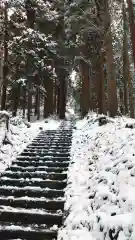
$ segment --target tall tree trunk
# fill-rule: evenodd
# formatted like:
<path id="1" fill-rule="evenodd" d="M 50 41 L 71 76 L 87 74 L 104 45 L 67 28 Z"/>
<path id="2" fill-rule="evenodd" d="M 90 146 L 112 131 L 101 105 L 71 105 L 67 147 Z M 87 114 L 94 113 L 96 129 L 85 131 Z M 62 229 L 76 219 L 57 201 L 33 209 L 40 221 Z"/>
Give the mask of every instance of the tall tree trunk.
<path id="1" fill-rule="evenodd" d="M 129 17 L 129 21 L 131 36 L 132 50 L 133 59 L 134 65 L 134 69 L 135 67 L 135 24 L 134 13 L 132 0 L 127 0 L 128 9 Z"/>
<path id="2" fill-rule="evenodd" d="M 89 68 L 88 64 L 82 60 L 81 61 L 80 65 L 81 73 L 82 82 L 81 97 L 81 114 L 83 118 L 88 112 L 90 108 L 90 83 Z"/>
<path id="3" fill-rule="evenodd" d="M 127 33 L 126 29 L 127 31 L 127 22 L 125 9 L 124 2 L 123 0 L 123 34 L 124 32 L 123 37 L 123 77 L 124 93 L 124 109 L 125 109 L 124 113 L 127 114 L 128 112 L 128 106 L 127 91 L 127 83 L 129 71 L 128 66 L 129 68 L 128 59 L 128 46 Z"/>
<path id="4" fill-rule="evenodd" d="M 38 104 L 38 94 L 39 92 L 37 87 L 36 87 L 35 100 L 35 113 L 34 111 L 35 116 L 37 116 L 38 108 L 37 110 Z"/>
<path id="5" fill-rule="evenodd" d="M 57 88 L 57 115 L 59 115 L 60 109 L 59 110 L 60 106 L 60 87 L 58 83 Z"/>
<path id="6" fill-rule="evenodd" d="M 30 76 L 28 79 L 28 109 L 27 118 L 30 123 L 31 117 L 32 103 L 32 81 Z"/>
<path id="7" fill-rule="evenodd" d="M 3 53 L 2 44 L 0 44 L 0 107 L 1 105 L 1 100 L 2 94 L 2 90 L 3 76 Z"/>
<path id="8" fill-rule="evenodd" d="M 15 83 L 12 89 L 12 104 L 13 102 L 12 107 L 12 115 L 14 118 L 17 114 L 17 111 L 19 103 L 20 89 L 20 84 L 16 83 Z"/>
<path id="9" fill-rule="evenodd" d="M 133 88 L 132 83 L 130 70 L 129 69 L 128 79 L 128 83 L 129 97 L 129 103 L 130 117 L 133 118 L 135 117 L 134 110 L 134 103 Z"/>
<path id="10" fill-rule="evenodd" d="M 102 57 L 103 53 L 101 52 L 100 51 L 99 58 L 97 61 L 97 69 L 96 73 L 98 82 L 98 93 L 97 91 L 98 99 L 98 113 L 100 114 L 105 113 L 104 106 L 105 108 L 104 104 L 105 98 L 104 92 L 105 90 L 104 83 L 104 78 L 103 63 L 103 55 Z"/>
<path id="11" fill-rule="evenodd" d="M 87 64 L 87 62 L 89 58 L 89 41 L 88 36 L 83 36 L 83 41 L 85 42 L 83 46 L 81 47 L 82 55 L 84 59 L 80 61 L 80 70 L 82 82 L 81 97 L 81 112 L 83 118 L 88 112 L 91 107 L 91 92 L 90 75 L 90 67 L 88 62 Z"/>
<path id="12" fill-rule="evenodd" d="M 1 108 L 2 110 L 6 108 L 6 102 L 7 94 L 7 90 L 8 78 L 7 80 L 8 74 L 8 3 L 5 3 L 4 14 L 4 54 L 3 71 L 3 78 L 2 91 L 1 104 Z"/>
<path id="13" fill-rule="evenodd" d="M 106 29 L 106 22 L 105 25 L 105 30 L 107 30 L 105 38 L 106 53 L 107 61 L 107 76 L 108 80 L 107 84 L 108 88 L 108 106 L 109 114 L 111 117 L 115 117 L 117 114 L 118 104 L 117 93 L 116 80 L 116 76 L 114 60 L 113 55 L 112 37 L 111 28 L 111 20 L 109 10 L 109 6 L 108 1 L 105 1 L 105 7 L 106 13 L 107 25 L 110 28 Z"/>
<path id="14" fill-rule="evenodd" d="M 36 116 L 37 114 L 37 120 L 41 119 L 40 118 L 40 90 L 41 89 L 37 88 L 37 111 Z"/>
<path id="15" fill-rule="evenodd" d="M 50 79 L 46 79 L 45 82 L 45 88 L 47 92 L 47 94 L 45 98 L 44 107 L 44 117 L 47 118 L 48 116 L 53 114 L 53 80 L 49 78 Z"/>
<path id="16" fill-rule="evenodd" d="M 22 88 L 22 103 L 23 117 L 25 118 L 26 102 L 26 88 L 24 85 Z"/>
<path id="17" fill-rule="evenodd" d="M 37 120 L 41 119 L 40 118 L 40 89 L 38 89 L 38 101 L 37 114 Z"/>
<path id="18" fill-rule="evenodd" d="M 0 105 L 1 107 L 1 102 L 2 90 L 3 76 L 3 35 L 2 33 L 0 36 Z M 1 34 L 2 32 L 3 27 L 4 17 L 3 9 L 1 6 L 0 9 L 0 19 L 1 19 L 0 24 L 0 28 Z"/>
<path id="19" fill-rule="evenodd" d="M 66 80 L 66 73 L 65 69 L 60 69 L 59 76 L 60 87 L 59 91 L 60 89 L 59 98 L 60 96 L 59 101 L 59 117 L 60 119 L 64 119 L 65 118 L 66 106 L 66 100 L 67 88 L 66 83 L 67 85 Z"/>
<path id="20" fill-rule="evenodd" d="M 2 39 L 0 39 L 0 105 L 1 107 L 1 102 L 2 90 L 3 76 L 3 52 Z M 1 25 L 0 27 L 1 29 Z"/>
<path id="21" fill-rule="evenodd" d="M 119 87 L 119 91 L 120 105 L 120 110 L 121 114 L 124 114 L 124 99 L 123 92 L 121 87 Z"/>
<path id="22" fill-rule="evenodd" d="M 47 102 L 48 90 L 48 86 L 47 88 L 48 81 L 47 76 L 44 80 L 44 87 L 46 91 L 46 95 L 44 97 L 44 118 L 47 118 L 49 116 L 47 106 Z"/>
<path id="23" fill-rule="evenodd" d="M 35 101 L 35 112 L 34 115 L 35 113 L 35 117 L 36 115 L 38 120 L 40 117 L 40 79 L 38 73 L 35 77 L 37 86 L 36 86 Z"/>
<path id="24" fill-rule="evenodd" d="M 128 90 L 129 96 L 128 95 L 129 99 L 129 103 L 130 117 L 134 118 L 134 108 L 133 91 L 132 82 L 131 78 L 130 67 L 128 51 L 128 44 L 127 31 L 126 31 L 128 26 L 127 25 L 127 18 L 124 4 L 124 0 L 123 2 L 123 15 L 124 27 L 124 31 L 123 48 L 123 71 L 124 75 L 123 73 L 124 81 L 124 91 L 125 93 L 126 91 L 126 95 L 124 92 L 124 99 L 125 97 L 126 99 L 124 101 L 124 105 L 127 104 L 127 90 Z M 126 107 L 125 109 L 125 114 L 126 112 Z"/>
<path id="25" fill-rule="evenodd" d="M 31 67 L 31 58 L 28 54 L 27 59 L 27 68 L 26 66 L 28 77 L 28 111 L 27 115 L 28 121 L 30 121 L 32 106 L 32 84 Z M 34 29 L 35 17 L 35 13 L 34 2 L 31 0 L 26 0 L 25 2 L 25 6 L 27 18 L 27 26 L 32 29 Z M 28 49 L 31 49 L 31 44 L 32 43 L 28 42 Z"/>
<path id="26" fill-rule="evenodd" d="M 40 84 L 41 84 L 39 76 L 41 75 L 37 76 L 37 81 L 38 85 L 37 90 L 37 120 L 41 119 L 40 118 Z"/>
<path id="27" fill-rule="evenodd" d="M 54 93 L 53 96 L 54 94 L 53 101 L 53 113 L 56 114 L 57 98 L 57 83 L 55 78 L 54 85 L 54 89 L 53 87 L 54 91 Z"/>
<path id="28" fill-rule="evenodd" d="M 13 117 L 17 115 L 17 111 L 19 103 L 20 89 L 20 84 L 16 82 L 14 82 L 12 86 L 12 115 Z M 17 81 L 18 75 L 18 70 L 19 66 L 17 62 L 16 64 L 15 74 L 15 78 Z"/>

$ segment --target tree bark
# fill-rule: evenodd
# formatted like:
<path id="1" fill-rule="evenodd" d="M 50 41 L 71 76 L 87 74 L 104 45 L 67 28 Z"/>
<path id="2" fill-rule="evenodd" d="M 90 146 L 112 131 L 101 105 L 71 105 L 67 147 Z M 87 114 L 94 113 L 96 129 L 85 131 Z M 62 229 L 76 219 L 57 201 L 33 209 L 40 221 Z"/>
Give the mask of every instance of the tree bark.
<path id="1" fill-rule="evenodd" d="M 37 120 L 41 119 L 40 118 L 40 80 L 39 76 L 37 76 L 38 80 L 37 83 L 38 81 L 37 94 Z"/>
<path id="2" fill-rule="evenodd" d="M 7 90 L 8 78 L 7 80 L 8 74 L 8 3 L 5 3 L 4 14 L 4 54 L 3 71 L 3 80 L 2 89 L 1 104 L 1 108 L 2 110 L 6 108 L 6 102 L 7 94 Z"/>
<path id="3" fill-rule="evenodd" d="M 104 93 L 105 91 L 104 82 L 104 78 L 103 63 L 103 55 L 102 57 L 103 53 L 101 51 L 99 55 L 99 60 L 97 60 L 97 71 L 96 71 L 98 83 L 98 90 L 97 94 L 98 98 L 98 113 L 100 114 L 105 113 L 104 105 L 105 97 Z"/>
<path id="4" fill-rule="evenodd" d="M 106 23 L 105 26 L 105 30 L 107 30 L 105 38 L 106 53 L 107 61 L 107 76 L 108 82 L 107 80 L 108 94 L 108 108 L 110 117 L 114 117 L 117 115 L 118 103 L 117 94 L 116 77 L 115 67 L 113 55 L 112 37 L 111 28 L 111 22 L 109 10 L 109 6 L 108 1 L 105 1 L 106 18 L 108 22 L 107 26 L 110 28 L 106 29 Z"/>
<path id="5" fill-rule="evenodd" d="M 26 88 L 24 85 L 22 88 L 22 103 L 23 117 L 25 118 L 26 102 Z"/>
<path id="6" fill-rule="evenodd" d="M 131 36 L 132 50 L 133 59 L 134 65 L 134 69 L 135 67 L 135 24 L 134 13 L 132 0 L 127 0 L 128 9 L 129 17 L 129 21 Z"/>
<path id="7" fill-rule="evenodd" d="M 34 114 L 36 117 L 38 110 L 37 111 L 38 102 L 38 88 L 36 86 L 35 99 L 35 110 Z"/>
<path id="8" fill-rule="evenodd" d="M 40 118 L 40 89 L 38 87 L 37 92 L 37 98 L 38 96 L 37 103 L 37 120 L 41 119 Z"/>
<path id="9" fill-rule="evenodd" d="M 54 88 L 53 86 L 54 92 L 54 93 L 53 96 L 54 94 L 53 101 L 53 113 L 56 114 L 57 98 L 57 83 L 55 78 L 54 84 Z"/>
<path id="10" fill-rule="evenodd" d="M 59 111 L 60 103 L 60 87 L 58 83 L 57 88 L 57 115 L 59 115 L 60 109 Z"/>
<path id="11" fill-rule="evenodd" d="M 65 69 L 61 69 L 60 72 L 59 77 L 60 83 L 60 87 L 59 91 L 60 89 L 59 97 L 60 95 L 59 102 L 59 117 L 60 119 L 64 119 L 65 118 L 66 106 L 66 95 L 67 91 L 66 80 L 66 76 Z"/>
<path id="12" fill-rule="evenodd" d="M 3 76 L 3 34 L 2 34 L 1 34 L 0 39 L 0 105 L 1 107 L 1 102 L 2 90 Z M 3 9 L 4 8 L 0 7 L 0 20 L 1 18 L 0 25 L 0 30 L 1 32 L 2 33 L 3 26 L 4 20 L 4 14 Z"/>
<path id="13" fill-rule="evenodd" d="M 27 117 L 29 123 L 31 119 L 31 115 L 32 103 L 32 84 L 31 77 L 29 77 L 28 80 L 28 110 Z"/>
<path id="14" fill-rule="evenodd" d="M 122 95 L 124 95 L 123 92 L 122 88 L 120 86 L 119 88 L 119 92 L 120 106 L 120 110 L 121 114 L 124 114 L 124 96 Z"/>
<path id="15" fill-rule="evenodd" d="M 134 103 L 133 90 L 133 86 L 132 85 L 131 74 L 129 70 L 128 78 L 128 82 L 129 96 L 129 103 L 130 117 L 133 118 L 135 117 L 134 110 Z"/>
<path id="16" fill-rule="evenodd" d="M 12 115 L 14 118 L 17 114 L 17 111 L 19 103 L 20 89 L 20 84 L 16 83 L 15 83 L 12 89 L 12 103 L 13 101 L 12 108 Z"/>
<path id="17" fill-rule="evenodd" d="M 28 77 L 28 111 L 27 116 L 29 122 L 31 117 L 32 101 L 32 77 L 30 73 L 31 71 L 31 60 L 29 54 L 27 57 L 27 68 L 26 66 Z M 35 18 L 35 14 L 34 3 L 32 0 L 26 0 L 25 2 L 25 6 L 27 18 L 27 24 L 29 28 L 34 29 Z M 29 41 L 28 44 L 28 49 L 31 49 L 31 45 Z"/>
<path id="18" fill-rule="evenodd" d="M 125 9 L 124 2 L 123 0 L 123 77 L 124 93 L 124 113 L 127 114 L 128 112 L 128 103 L 127 94 L 128 96 L 127 89 L 127 83 L 129 71 L 128 56 L 128 46 L 127 31 L 126 32 L 127 26 L 127 22 Z"/>
<path id="19" fill-rule="evenodd" d="M 35 116 L 37 116 L 37 120 L 41 119 L 40 118 L 40 79 L 38 75 L 38 73 L 35 77 L 37 86 L 36 86 L 35 101 Z"/>
<path id="20" fill-rule="evenodd" d="M 45 96 L 44 107 L 44 117 L 47 118 L 48 116 L 53 114 L 53 80 L 49 78 L 50 79 L 46 79 L 45 82 L 45 87 L 47 94 L 46 98 Z"/>
<path id="21" fill-rule="evenodd" d="M 90 83 L 89 68 L 88 64 L 82 60 L 81 61 L 80 66 L 81 74 L 82 82 L 81 97 L 81 114 L 83 118 L 88 112 L 90 108 Z"/>
<path id="22" fill-rule="evenodd" d="M 134 118 L 134 108 L 133 91 L 132 80 L 131 78 L 130 67 L 128 51 L 128 41 L 126 29 L 127 29 L 127 19 L 124 3 L 123 1 L 123 13 L 124 27 L 124 31 L 123 54 L 124 58 L 122 59 L 124 60 L 123 63 L 124 80 L 125 84 L 123 85 L 125 85 L 124 90 L 126 93 L 124 97 L 125 98 L 126 98 L 124 101 L 124 105 L 128 103 L 125 103 L 127 98 L 128 98 L 129 96 L 129 103 L 130 117 Z M 125 114 L 126 112 L 126 107 L 125 109 Z M 128 97 L 127 97 L 127 93 L 128 95 L 129 93 Z M 135 24 L 134 27 L 135 29 Z M 128 89 L 128 93 L 127 92 Z"/>

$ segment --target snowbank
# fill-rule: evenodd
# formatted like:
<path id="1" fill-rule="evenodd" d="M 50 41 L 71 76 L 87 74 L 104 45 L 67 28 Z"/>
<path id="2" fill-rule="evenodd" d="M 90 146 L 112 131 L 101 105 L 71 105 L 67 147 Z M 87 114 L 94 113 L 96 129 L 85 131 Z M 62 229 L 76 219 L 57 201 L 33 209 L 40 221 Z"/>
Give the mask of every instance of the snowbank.
<path id="1" fill-rule="evenodd" d="M 51 119 L 47 119 L 46 121 L 37 121 L 33 123 L 29 123 L 21 118 L 20 117 L 10 118 L 10 129 L 8 135 L 7 133 L 8 138 L 11 143 L 12 144 L 3 144 L 3 140 L 5 136 L 6 130 L 6 126 L 2 123 L 1 122 L 0 129 L 0 172 L 4 171 L 6 167 L 7 168 L 12 162 L 14 158 L 15 159 L 18 154 L 22 152 L 24 148 L 28 145 L 28 143 L 32 141 L 34 137 L 36 137 L 38 133 L 42 130 L 56 129 L 60 124 L 60 121 L 55 120 Z"/>
<path id="2" fill-rule="evenodd" d="M 58 240 L 70 240 L 92 240 L 118 240 L 135 240 L 135 129 L 125 128 L 126 123 L 133 123 L 134 127 L 135 120 L 126 118 L 108 119 L 109 123 L 99 127 L 96 114 L 92 114 L 83 120 L 77 122 L 77 130 L 74 131 L 71 153 L 71 162 L 68 174 L 68 184 L 65 195 L 66 200 L 65 209 L 65 218 L 64 227 L 59 230 Z"/>

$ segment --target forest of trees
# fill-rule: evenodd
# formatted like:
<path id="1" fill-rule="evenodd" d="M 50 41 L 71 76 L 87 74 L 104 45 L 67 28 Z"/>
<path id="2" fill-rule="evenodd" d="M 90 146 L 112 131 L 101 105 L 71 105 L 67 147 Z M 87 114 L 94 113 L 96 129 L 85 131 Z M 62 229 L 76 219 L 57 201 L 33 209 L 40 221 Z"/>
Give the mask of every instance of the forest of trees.
<path id="1" fill-rule="evenodd" d="M 135 106 L 135 77 L 134 73 L 135 67 L 135 3 L 131 0 L 28 0 L 2 0 L 0 4 L 0 102 L 1 110 L 6 110 L 12 112 L 12 116 L 16 116 L 18 110 L 22 110 L 23 117 L 27 117 L 29 122 L 32 114 L 39 119 L 42 114 L 45 118 L 53 114 L 58 115 L 60 119 L 64 119 L 67 101 L 70 95 L 78 106 L 82 117 L 83 117 L 91 110 L 101 113 L 108 114 L 113 117 L 119 114 L 124 114 L 134 118 Z M 76 71 L 76 85 L 72 83 L 70 76 L 73 71 Z"/>

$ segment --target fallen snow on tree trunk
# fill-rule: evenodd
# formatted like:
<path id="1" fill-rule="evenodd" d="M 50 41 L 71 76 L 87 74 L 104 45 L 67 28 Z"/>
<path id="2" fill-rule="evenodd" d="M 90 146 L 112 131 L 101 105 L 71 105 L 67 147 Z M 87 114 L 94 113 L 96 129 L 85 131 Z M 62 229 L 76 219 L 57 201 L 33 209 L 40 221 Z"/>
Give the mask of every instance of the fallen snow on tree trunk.
<path id="1" fill-rule="evenodd" d="M 108 119 L 110 122 L 103 126 L 99 126 L 96 115 L 92 114 L 87 118 L 77 123 L 77 130 L 74 130 L 71 153 L 71 161 L 68 174 L 68 183 L 65 195 L 66 199 L 65 208 L 65 216 L 64 227 L 59 230 L 58 239 L 69 240 L 113 240 L 134 240 L 135 238 L 135 129 L 125 128 L 126 123 L 135 123 L 135 120 L 124 118 Z"/>
<path id="2" fill-rule="evenodd" d="M 8 144 L 3 144 L 3 140 L 5 136 L 6 132 L 6 128 L 4 123 L 1 123 L 0 128 L 0 172 L 4 171 L 12 162 L 16 157 L 19 153 L 21 153 L 26 146 L 32 141 L 34 137 L 36 137 L 38 133 L 42 130 L 46 130 L 57 129 L 60 124 L 60 121 L 57 121 L 52 119 L 48 119 L 45 121 L 38 121 L 33 123 L 29 123 L 21 118 L 20 117 L 10 118 L 10 129 L 8 133 L 7 132 L 8 139 L 10 143 Z"/>

